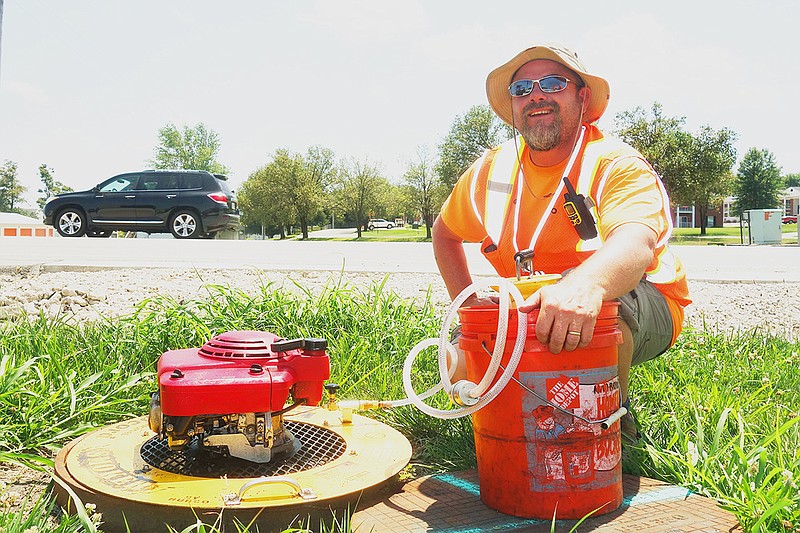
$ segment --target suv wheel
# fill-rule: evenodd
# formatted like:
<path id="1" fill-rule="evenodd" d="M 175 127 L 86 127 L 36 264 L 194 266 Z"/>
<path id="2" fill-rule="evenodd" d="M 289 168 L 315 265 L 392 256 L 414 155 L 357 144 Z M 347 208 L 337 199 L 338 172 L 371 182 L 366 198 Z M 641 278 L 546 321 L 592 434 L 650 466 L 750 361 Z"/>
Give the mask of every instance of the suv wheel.
<path id="1" fill-rule="evenodd" d="M 392 223 L 388 223 L 390 224 L 387 224 L 387 229 L 393 229 L 394 225 Z"/>
<path id="2" fill-rule="evenodd" d="M 370 231 L 374 230 L 375 226 L 374 228 L 374 225 L 369 225 L 367 229 Z"/>
<path id="3" fill-rule="evenodd" d="M 189 210 L 180 210 L 174 214 L 170 221 L 169 227 L 171 232 L 176 239 L 183 239 L 194 238 L 198 236 L 200 232 L 200 230 L 198 218 L 194 212 Z"/>
<path id="4" fill-rule="evenodd" d="M 68 237 L 82 237 L 86 232 L 86 218 L 81 210 L 74 208 L 67 208 L 59 213 L 56 219 L 56 229 L 61 236 Z"/>

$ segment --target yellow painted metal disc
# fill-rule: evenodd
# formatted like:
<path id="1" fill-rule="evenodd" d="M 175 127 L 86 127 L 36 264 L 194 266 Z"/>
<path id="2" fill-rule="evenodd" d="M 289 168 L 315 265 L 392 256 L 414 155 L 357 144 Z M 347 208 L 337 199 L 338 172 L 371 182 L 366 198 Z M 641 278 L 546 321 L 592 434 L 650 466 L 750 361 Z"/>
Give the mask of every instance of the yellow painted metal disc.
<path id="1" fill-rule="evenodd" d="M 74 487 L 88 493 L 104 495 L 107 499 L 192 509 L 257 508 L 283 507 L 311 502 L 319 504 L 362 492 L 395 476 L 410 460 L 412 450 L 409 441 L 396 430 L 378 421 L 355 415 L 352 423 L 342 424 L 340 412 L 302 406 L 286 415 L 286 420 L 320 427 L 335 433 L 345 441 L 347 447 L 341 455 L 321 466 L 284 475 L 290 482 L 257 483 L 258 478 L 201 477 L 179 474 L 152 467 L 143 460 L 141 451 L 143 444 L 155 436 L 148 428 L 147 417 L 137 418 L 101 428 L 81 437 L 63 449 L 56 461 L 56 474 Z M 297 487 L 314 497 L 305 500 Z M 233 495 L 241 496 L 239 503 L 230 503 Z"/>

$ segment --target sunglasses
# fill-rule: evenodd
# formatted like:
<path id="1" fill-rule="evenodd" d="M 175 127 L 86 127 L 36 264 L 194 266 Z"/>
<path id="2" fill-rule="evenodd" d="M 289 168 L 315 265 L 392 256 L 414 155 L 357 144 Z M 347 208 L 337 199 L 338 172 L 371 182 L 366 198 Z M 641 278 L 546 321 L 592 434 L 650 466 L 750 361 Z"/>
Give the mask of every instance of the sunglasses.
<path id="1" fill-rule="evenodd" d="M 538 82 L 540 90 L 544 93 L 556 93 L 565 90 L 570 80 L 565 77 L 557 75 L 549 75 L 536 80 L 526 79 L 515 80 L 509 87 L 509 91 L 512 97 L 521 97 L 529 95 L 533 90 Z"/>

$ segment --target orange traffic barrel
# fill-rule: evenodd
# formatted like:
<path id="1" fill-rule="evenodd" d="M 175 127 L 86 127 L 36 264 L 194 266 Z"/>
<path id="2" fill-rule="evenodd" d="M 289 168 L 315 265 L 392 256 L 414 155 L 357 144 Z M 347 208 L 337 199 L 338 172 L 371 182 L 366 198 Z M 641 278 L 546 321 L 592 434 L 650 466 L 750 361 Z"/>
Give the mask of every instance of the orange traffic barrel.
<path id="1" fill-rule="evenodd" d="M 606 302 L 597 321 L 591 343 L 585 348 L 553 354 L 537 340 L 535 333 L 536 310 L 529 314 L 525 345 L 514 378 L 494 400 L 472 415 L 481 499 L 487 506 L 504 513 L 525 518 L 556 519 L 579 519 L 591 513 L 600 514 L 613 511 L 621 505 L 623 496 L 622 483 L 620 425 L 618 420 L 603 430 L 600 423 L 620 408 L 617 347 L 623 340 L 618 326 L 617 302 Z M 468 379 L 476 383 L 481 380 L 488 367 L 494 349 L 499 311 L 497 307 L 460 308 L 461 335 L 458 346 L 465 352 Z M 516 341 L 517 311 L 512 309 L 509 313 L 508 335 L 503 357 L 503 365 L 507 364 Z"/>

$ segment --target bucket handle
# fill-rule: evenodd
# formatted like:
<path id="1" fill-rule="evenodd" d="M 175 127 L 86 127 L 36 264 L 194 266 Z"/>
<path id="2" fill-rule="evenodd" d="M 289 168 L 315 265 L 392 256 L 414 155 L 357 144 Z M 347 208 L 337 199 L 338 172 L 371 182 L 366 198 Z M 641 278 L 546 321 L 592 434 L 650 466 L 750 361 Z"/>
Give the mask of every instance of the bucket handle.
<path id="1" fill-rule="evenodd" d="M 232 493 L 223 495 L 223 500 L 226 506 L 233 506 L 241 504 L 245 493 L 250 489 L 256 486 L 270 484 L 285 484 L 291 486 L 295 492 L 294 496 L 299 496 L 305 500 L 312 500 L 317 498 L 316 493 L 310 488 L 302 488 L 298 482 L 291 478 L 279 476 L 273 477 L 262 477 L 247 482 L 239 489 L 238 493 Z"/>
<path id="2" fill-rule="evenodd" d="M 565 409 L 543 397 L 535 391 L 525 385 L 519 380 L 512 376 L 511 380 L 515 381 L 521 388 L 531 394 L 543 403 L 550 406 L 559 411 L 572 417 L 580 420 L 591 425 L 595 425 L 599 424 L 602 430 L 606 430 L 617 421 L 629 412 L 625 407 L 621 407 L 605 419 L 595 420 L 591 420 Z M 492 355 L 486 346 L 486 342 L 482 342 L 482 348 L 488 355 Z M 505 370 L 502 365 L 499 366 Z"/>

